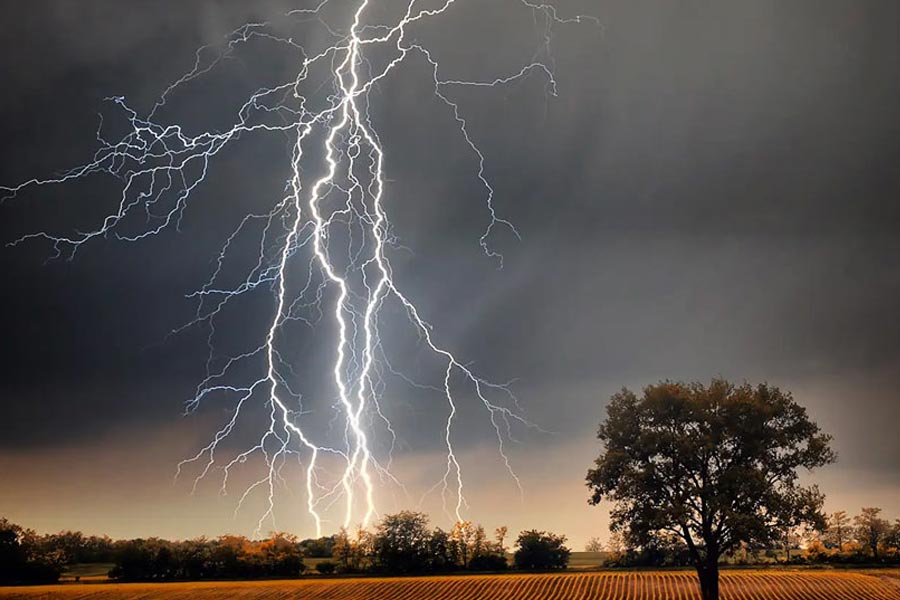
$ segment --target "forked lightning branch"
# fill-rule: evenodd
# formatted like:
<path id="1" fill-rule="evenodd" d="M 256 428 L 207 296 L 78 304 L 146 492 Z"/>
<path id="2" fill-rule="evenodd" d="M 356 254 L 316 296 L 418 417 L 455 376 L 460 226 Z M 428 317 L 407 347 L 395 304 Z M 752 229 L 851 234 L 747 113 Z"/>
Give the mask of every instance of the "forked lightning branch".
<path id="1" fill-rule="evenodd" d="M 482 189 L 485 230 L 478 241 L 487 257 L 502 267 L 502 257 L 491 246 L 492 233 L 503 227 L 518 236 L 513 224 L 498 212 L 486 162 L 454 93 L 464 87 L 496 88 L 527 77 L 543 77 L 550 93 L 557 93 L 549 56 L 551 35 L 556 27 L 583 22 L 585 17 L 562 17 L 553 6 L 522 0 L 490 0 L 487 4 L 534 18 L 537 52 L 512 71 L 483 80 L 446 79 L 434 54 L 416 32 L 418 26 L 456 11 L 479 12 L 484 0 L 409 1 L 393 22 L 377 22 L 383 0 L 362 0 L 352 3 L 322 0 L 319 4 L 287 13 L 285 21 L 319 28 L 332 42 L 314 50 L 268 22 L 246 24 L 231 33 L 221 45 L 199 49 L 193 68 L 168 87 L 144 115 L 121 97 L 108 98 L 127 117 L 127 131 L 110 141 L 102 123 L 97 132 L 98 148 L 90 161 L 50 178 L 34 179 L 3 190 L 6 198 L 96 175 L 110 175 L 122 182 L 117 207 L 87 232 L 30 232 L 12 244 L 41 240 L 51 243 L 56 258 L 73 259 L 83 245 L 102 237 L 135 243 L 180 225 L 195 192 L 207 179 L 210 165 L 224 149 L 254 134 L 290 136 L 292 149 L 286 157 L 291 174 L 283 195 L 244 217 L 222 246 L 210 275 L 190 297 L 197 302 L 196 318 L 176 331 L 205 326 L 209 349 L 206 372 L 185 408 L 189 414 L 212 402 L 233 407 L 208 443 L 178 465 L 178 476 L 194 478 L 194 487 L 210 478 L 237 497 L 235 511 L 256 494 L 265 500 L 257 531 L 274 522 L 277 496 L 281 488 L 300 488 L 317 536 L 338 526 L 368 525 L 377 514 L 382 489 L 406 489 L 390 468 L 399 435 L 383 408 L 392 401 L 383 384 L 384 373 L 399 373 L 413 390 L 439 390 L 446 403 L 446 417 L 438 434 L 445 449 L 433 487 L 450 519 L 463 520 L 466 509 L 465 474 L 454 448 L 455 426 L 462 403 L 473 402 L 494 431 L 497 452 L 510 477 L 522 490 L 507 451 L 515 429 L 535 427 L 525 419 L 508 384 L 491 382 L 443 344 L 440 324 L 428 322 L 428 307 L 418 306 L 395 280 L 389 256 L 399 239 L 391 224 L 386 194 L 390 149 L 384 146 L 371 116 L 373 88 L 391 85 L 400 65 L 418 61 L 418 72 L 427 73 L 435 97 L 457 125 L 453 138 L 473 157 L 472 177 Z M 257 90 L 241 105 L 228 129 L 193 134 L 191 124 L 166 122 L 160 116 L 173 96 L 218 68 L 252 40 L 281 46 L 300 57 L 294 77 Z M 297 358 L 285 326 L 305 321 L 313 326 L 327 318 L 334 339 L 322 352 L 328 353 L 340 441 L 326 444 L 306 422 L 308 399 L 296 391 L 298 377 L 290 365 Z M 403 365 L 393 364 L 379 329 L 382 309 L 394 302 L 424 346 L 443 366 L 440 381 L 420 382 L 403 374 Z M 216 335 L 230 324 L 223 316 L 234 300 L 249 294 L 272 294 L 270 320 L 259 324 L 258 345 L 224 358 L 216 353 Z M 226 285 L 223 270 L 241 242 L 254 234 L 258 254 L 238 284 Z M 225 441 L 235 434 L 244 413 L 264 407 L 266 421 L 254 443 L 239 450 Z M 252 459 L 264 466 L 260 473 L 234 493 L 234 472 Z M 301 465 L 302 481 L 287 481 L 285 466 Z M 248 365 L 265 365 L 257 374 L 247 378 Z M 135 231 L 136 217 L 147 225 Z M 323 71 L 327 94 L 319 83 Z"/>

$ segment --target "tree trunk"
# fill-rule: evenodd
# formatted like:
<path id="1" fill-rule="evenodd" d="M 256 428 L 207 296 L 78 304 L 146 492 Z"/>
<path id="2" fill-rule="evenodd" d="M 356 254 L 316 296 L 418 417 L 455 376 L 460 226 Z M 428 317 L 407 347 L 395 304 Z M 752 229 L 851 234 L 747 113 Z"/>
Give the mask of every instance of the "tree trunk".
<path id="1" fill-rule="evenodd" d="M 718 565 L 716 561 L 712 563 L 699 566 L 697 568 L 701 591 L 701 596 L 703 600 L 719 600 L 719 580 Z"/>
<path id="2" fill-rule="evenodd" d="M 790 563 L 790 543 L 789 530 L 785 534 L 783 542 L 784 546 L 785 558 L 785 564 Z"/>

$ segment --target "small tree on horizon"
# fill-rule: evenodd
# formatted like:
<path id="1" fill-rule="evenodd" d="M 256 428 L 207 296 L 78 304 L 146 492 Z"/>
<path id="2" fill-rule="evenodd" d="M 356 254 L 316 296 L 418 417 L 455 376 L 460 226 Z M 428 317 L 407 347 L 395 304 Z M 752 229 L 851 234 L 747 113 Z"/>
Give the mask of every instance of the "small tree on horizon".
<path id="1" fill-rule="evenodd" d="M 850 519 L 845 511 L 835 511 L 828 516 L 828 525 L 825 538 L 827 545 L 835 548 L 840 552 L 843 548 L 844 544 L 848 541 L 848 536 L 850 524 Z"/>
<path id="2" fill-rule="evenodd" d="M 514 562 L 517 569 L 535 571 L 545 570 L 563 569 L 567 567 L 571 551 L 565 545 L 566 537 L 543 531 L 534 530 L 522 531 L 516 541 L 516 550 L 514 554 Z"/>
<path id="3" fill-rule="evenodd" d="M 629 543 L 642 546 L 661 533 L 669 533 L 684 541 L 697 571 L 703 600 L 718 600 L 718 559 L 725 553 L 739 548 L 741 543 L 769 547 L 786 528 L 808 524 L 818 528 L 824 527 L 823 496 L 816 487 L 801 487 L 797 481 L 799 468 L 810 470 L 834 462 L 835 456 L 829 446 L 831 437 L 823 433 L 789 394 L 766 384 L 736 386 L 724 380 L 714 380 L 709 384 L 664 382 L 646 387 L 641 397 L 626 389 L 613 396 L 607 408 L 607 417 L 598 430 L 598 437 L 606 446 L 585 478 L 592 493 L 590 503 L 612 502 L 611 530 L 623 533 Z"/>
<path id="4" fill-rule="evenodd" d="M 495 529 L 495 538 L 496 544 L 498 549 L 501 554 L 505 554 L 506 550 L 505 541 L 506 537 L 508 534 L 508 527 L 504 525 Z"/>
<path id="5" fill-rule="evenodd" d="M 862 508 L 861 514 L 854 518 L 854 523 L 856 526 L 857 541 L 870 550 L 875 561 L 879 559 L 878 549 L 880 544 L 884 539 L 890 530 L 890 523 L 879 516 L 882 512 L 882 508 L 870 507 Z"/>
<path id="6" fill-rule="evenodd" d="M 458 561 L 463 569 L 468 568 L 470 560 L 475 552 L 474 546 L 476 539 L 476 527 L 471 521 L 460 521 L 455 523 L 449 535 L 451 543 L 454 545 L 454 551 Z"/>
<path id="7" fill-rule="evenodd" d="M 424 513 L 411 511 L 402 511 L 395 514 L 385 516 L 378 525 L 375 533 L 372 538 L 372 553 L 376 568 L 383 571 L 396 574 L 425 572 L 429 565 L 429 543 L 433 535 L 428 527 L 428 518 Z"/>
<path id="8" fill-rule="evenodd" d="M 359 525 L 352 537 L 346 528 L 342 526 L 334 538 L 332 557 L 343 572 L 356 572 L 361 570 L 367 558 L 371 553 L 371 534 Z"/>
<path id="9" fill-rule="evenodd" d="M 590 538 L 586 543 L 584 547 L 584 552 L 602 552 L 604 549 L 604 545 L 600 538 L 595 536 Z"/>

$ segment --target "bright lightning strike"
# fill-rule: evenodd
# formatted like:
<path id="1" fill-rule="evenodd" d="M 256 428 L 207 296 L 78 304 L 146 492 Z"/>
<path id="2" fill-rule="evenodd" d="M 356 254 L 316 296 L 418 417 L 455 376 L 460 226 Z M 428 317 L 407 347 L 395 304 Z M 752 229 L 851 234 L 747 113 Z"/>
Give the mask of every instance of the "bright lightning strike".
<path id="1" fill-rule="evenodd" d="M 433 53 L 409 33 L 419 23 L 437 19 L 458 5 L 478 3 L 450 0 L 430 3 L 412 0 L 392 23 L 374 22 L 368 15 L 385 1 L 356 0 L 349 21 L 336 28 L 325 14 L 337 0 L 321 0 L 317 6 L 291 11 L 286 17 L 327 29 L 334 42 L 311 54 L 291 37 L 278 34 L 271 23 L 249 23 L 231 33 L 224 47 L 209 60 L 212 47 L 198 49 L 194 68 L 168 87 L 146 116 L 141 116 L 120 97 L 109 98 L 127 117 L 128 129 L 115 143 L 105 139 L 102 122 L 96 136 L 101 146 L 90 161 L 50 179 L 34 179 L 4 190 L 7 199 L 29 188 L 65 183 L 103 172 L 123 181 L 117 207 L 92 230 L 64 235 L 36 231 L 13 242 L 48 239 L 58 255 L 72 259 L 84 244 L 103 236 L 133 243 L 180 224 L 193 192 L 206 180 L 210 164 L 222 150 L 251 134 L 287 134 L 292 140 L 290 175 L 283 197 L 266 210 L 246 215 L 222 246 L 209 279 L 191 297 L 199 302 L 195 318 L 174 333 L 202 324 L 208 328 L 206 373 L 185 408 L 189 414 L 216 395 L 234 402 L 230 415 L 208 444 L 178 465 L 178 472 L 197 466 L 194 488 L 214 472 L 221 474 L 221 493 L 227 492 L 233 471 L 250 460 L 261 456 L 264 473 L 241 492 L 236 511 L 259 489 L 265 497 L 265 510 L 258 520 L 257 533 L 274 517 L 277 488 L 288 485 L 283 472 L 289 461 L 301 463 L 306 508 L 320 537 L 331 507 L 342 506 L 342 525 L 369 524 L 377 513 L 378 483 L 405 488 L 390 470 L 398 434 L 382 408 L 386 371 L 417 388 L 439 390 L 447 402 L 447 416 L 441 436 L 447 453 L 442 475 L 428 493 L 439 489 L 446 514 L 460 521 L 466 508 L 463 471 L 453 446 L 454 431 L 463 389 L 473 393 L 495 432 L 499 456 L 513 481 L 522 489 L 505 448 L 515 426 L 535 427 L 523 418 L 508 384 L 491 384 L 439 343 L 438 334 L 394 278 L 387 250 L 397 245 L 385 204 L 386 154 L 370 115 L 370 93 L 403 64 L 418 58 L 430 72 L 434 95 L 447 109 L 478 165 L 474 175 L 483 188 L 488 222 L 479 242 L 485 254 L 502 264 L 502 257 L 490 247 L 490 237 L 498 226 L 518 234 L 511 222 L 499 216 L 494 204 L 495 193 L 486 174 L 486 158 L 470 134 L 453 90 L 462 86 L 494 88 L 534 75 L 544 77 L 553 96 L 557 85 L 548 62 L 553 25 L 582 22 L 587 17 L 561 18 L 552 5 L 510 0 L 511 7 L 528 10 L 543 27 L 540 51 L 517 71 L 484 81 L 443 79 Z M 256 91 L 242 104 L 230 129 L 190 135 L 187 126 L 162 123 L 158 117 L 177 90 L 210 72 L 252 39 L 282 45 L 302 57 L 296 77 Z M 322 443 L 320 432 L 306 424 L 303 397 L 291 387 L 297 378 L 287 357 L 286 325 L 299 321 L 312 325 L 328 314 L 335 328 L 331 375 L 343 440 L 334 446 Z M 444 364 L 441 386 L 420 385 L 391 367 L 379 330 L 379 316 L 387 302 L 397 302 L 426 349 Z M 216 321 L 235 299 L 259 290 L 273 293 L 274 310 L 257 347 L 224 359 L 215 353 Z M 258 256 L 239 285 L 222 284 L 224 268 L 239 241 L 250 235 L 259 229 Z M 226 442 L 254 402 L 266 406 L 266 425 L 253 446 L 229 454 Z M 332 89 L 323 101 L 314 81 L 323 76 Z M 380 454 L 372 438 L 387 435 L 391 446 Z M 256 362 L 264 366 L 258 376 L 244 377 Z M 306 263 L 306 276 L 298 278 L 298 265 Z M 341 464 L 336 474 L 325 464 Z M 145 225 L 133 227 L 139 214 Z"/>

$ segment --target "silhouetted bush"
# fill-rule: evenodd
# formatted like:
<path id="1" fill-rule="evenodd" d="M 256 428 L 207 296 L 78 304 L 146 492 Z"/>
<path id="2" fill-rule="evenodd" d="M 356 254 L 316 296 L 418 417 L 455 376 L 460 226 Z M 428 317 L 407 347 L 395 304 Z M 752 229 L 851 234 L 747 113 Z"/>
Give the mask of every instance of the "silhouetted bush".
<path id="1" fill-rule="evenodd" d="M 560 569 L 566 569 L 571 551 L 565 545 L 566 537 L 542 531 L 531 530 L 521 532 L 516 541 L 516 550 L 514 556 L 515 568 L 532 571 Z"/>
<path id="2" fill-rule="evenodd" d="M 476 556 L 470 561 L 468 569 L 471 571 L 486 571 L 495 572 L 508 570 L 509 565 L 505 554 L 499 554 L 494 553 L 490 554 L 481 554 Z"/>
<path id="3" fill-rule="evenodd" d="M 336 536 L 332 535 L 318 538 L 305 539 L 300 542 L 300 546 L 304 552 L 304 556 L 311 558 L 328 558 L 332 557 L 334 549 Z"/>
<path id="4" fill-rule="evenodd" d="M 319 562 L 315 565 L 316 570 L 321 574 L 327 575 L 335 573 L 336 566 L 333 562 L 323 561 Z"/>

